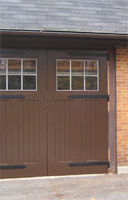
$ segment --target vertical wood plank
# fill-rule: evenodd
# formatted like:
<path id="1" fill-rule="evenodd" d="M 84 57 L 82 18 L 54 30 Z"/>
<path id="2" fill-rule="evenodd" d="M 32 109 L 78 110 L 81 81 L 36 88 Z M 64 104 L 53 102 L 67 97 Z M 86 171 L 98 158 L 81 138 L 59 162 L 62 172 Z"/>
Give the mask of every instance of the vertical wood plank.
<path id="1" fill-rule="evenodd" d="M 55 148 L 56 156 L 56 160 L 60 161 L 60 156 L 61 158 L 60 153 L 60 103 L 61 102 L 57 101 L 55 103 L 55 109 L 56 107 L 55 111 L 56 115 L 55 116 L 55 121 L 56 119 L 55 124 L 55 128 L 54 129 L 56 141 L 55 139 Z"/>
<path id="2" fill-rule="evenodd" d="M 24 103 L 25 102 L 21 101 L 19 103 L 19 114 L 18 112 L 19 118 L 19 162 L 22 163 L 23 163 L 24 157 Z"/>
<path id="3" fill-rule="evenodd" d="M 34 117 L 33 108 L 33 101 L 29 101 L 28 113 L 29 117 L 29 122 L 28 120 L 29 128 L 29 157 L 30 161 L 29 159 L 30 162 L 34 162 L 34 144 L 33 129 L 34 124 L 33 115 Z"/>
<path id="4" fill-rule="evenodd" d="M 34 160 L 38 163 L 40 159 L 40 133 L 39 129 L 40 125 L 39 114 L 39 104 L 36 100 L 34 103 L 34 150 L 35 148 L 34 156 Z"/>
<path id="5" fill-rule="evenodd" d="M 18 136 L 19 138 L 19 129 L 18 125 L 19 123 L 18 108 L 18 101 L 14 101 L 16 100 L 12 101 L 12 111 L 11 115 L 12 119 L 12 149 L 13 161 L 14 163 L 18 163 L 18 153 L 19 147 L 18 149 L 19 143 L 18 144 L 19 139 Z"/>
<path id="6" fill-rule="evenodd" d="M 65 161 L 65 116 L 64 118 L 65 114 L 65 102 L 63 101 L 64 102 L 60 102 L 60 122 L 59 120 L 60 126 L 60 153 L 61 153 L 60 157 L 60 161 Z"/>
<path id="7" fill-rule="evenodd" d="M 87 122 L 87 130 L 86 128 L 87 132 L 87 150 L 86 148 L 87 152 L 87 160 L 91 160 L 91 115 L 90 111 L 91 107 L 91 103 L 89 101 L 85 102 L 87 103 L 86 112 L 87 118 L 86 116 Z"/>
<path id="8" fill-rule="evenodd" d="M 74 101 L 71 103 L 70 120 L 71 120 L 70 127 L 70 139 L 71 143 L 70 141 L 71 149 L 71 159 L 74 160 L 80 160 L 81 156 L 81 123 L 82 125 L 80 118 L 81 118 L 80 114 L 81 116 L 81 110 L 80 101 L 78 100 L 79 101 Z"/>
<path id="9" fill-rule="evenodd" d="M 65 152 L 66 150 L 65 160 L 69 161 L 70 159 L 70 102 L 66 101 L 65 102 Z"/>
<path id="10" fill-rule="evenodd" d="M 24 162 L 27 163 L 29 162 L 29 128 L 28 123 L 29 119 L 28 110 L 28 102 L 26 101 L 24 101 Z"/>
<path id="11" fill-rule="evenodd" d="M 86 107 L 86 101 L 82 101 L 82 160 L 86 160 L 87 158 L 87 149 L 86 151 L 87 145 L 87 122 Z"/>
<path id="12" fill-rule="evenodd" d="M 96 121 L 96 117 L 97 117 L 95 112 L 96 106 L 96 102 L 94 101 L 92 101 L 91 114 L 91 120 L 92 118 L 91 123 L 92 123 L 91 128 L 91 144 L 92 148 L 91 153 L 92 151 L 91 155 L 92 154 L 91 156 L 92 160 L 95 160 L 95 154 L 96 142 L 95 144 L 96 138 L 96 129 L 95 131 L 96 123 L 95 125 Z"/>
<path id="13" fill-rule="evenodd" d="M 13 111 L 12 107 L 12 103 L 11 101 L 7 101 L 6 104 L 7 117 L 6 118 L 6 126 L 7 140 L 7 162 L 12 163 L 13 159 L 13 154 L 12 147 L 13 149 L 12 144 L 13 146 L 12 142 L 13 138 L 12 137 L 12 109 Z"/>
<path id="14" fill-rule="evenodd" d="M 7 149 L 6 134 L 6 103 L 7 102 L 3 101 L 1 103 L 2 108 L 1 106 L 2 120 L 1 126 L 2 134 L 2 147 L 1 145 L 2 149 L 2 163 L 6 163 L 7 161 Z"/>
<path id="15" fill-rule="evenodd" d="M 104 128 L 102 122 L 103 118 L 102 113 L 103 113 L 103 109 L 104 109 L 102 105 L 102 100 L 98 100 L 96 104 L 96 117 L 97 115 L 96 120 L 96 138 L 97 154 L 96 156 L 97 160 L 101 160 L 102 150 L 102 146 L 104 143 L 103 137 L 102 136 L 104 132 Z"/>

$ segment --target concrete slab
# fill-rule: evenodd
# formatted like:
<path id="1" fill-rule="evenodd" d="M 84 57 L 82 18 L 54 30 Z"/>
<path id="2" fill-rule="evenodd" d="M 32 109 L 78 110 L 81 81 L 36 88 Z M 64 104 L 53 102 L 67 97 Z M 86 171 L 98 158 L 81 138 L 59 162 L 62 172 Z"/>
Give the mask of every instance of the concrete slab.
<path id="1" fill-rule="evenodd" d="M 122 175 L 113 175 L 109 174 L 107 175 L 102 175 L 76 176 L 60 177 L 38 178 L 20 179 L 0 180 L 0 200 L 127 200 L 128 198 L 128 174 Z"/>
<path id="2" fill-rule="evenodd" d="M 118 174 L 128 174 L 128 166 L 119 166 L 118 169 Z"/>

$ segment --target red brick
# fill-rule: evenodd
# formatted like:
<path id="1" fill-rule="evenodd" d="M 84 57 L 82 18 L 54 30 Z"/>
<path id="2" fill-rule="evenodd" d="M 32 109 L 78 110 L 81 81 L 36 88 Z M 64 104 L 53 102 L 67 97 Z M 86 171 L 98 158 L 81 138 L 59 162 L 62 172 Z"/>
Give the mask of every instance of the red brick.
<path id="1" fill-rule="evenodd" d="M 117 47 L 116 52 L 116 77 L 117 95 L 117 148 L 118 152 L 117 153 L 118 165 L 128 165 L 128 48 L 126 47 Z"/>

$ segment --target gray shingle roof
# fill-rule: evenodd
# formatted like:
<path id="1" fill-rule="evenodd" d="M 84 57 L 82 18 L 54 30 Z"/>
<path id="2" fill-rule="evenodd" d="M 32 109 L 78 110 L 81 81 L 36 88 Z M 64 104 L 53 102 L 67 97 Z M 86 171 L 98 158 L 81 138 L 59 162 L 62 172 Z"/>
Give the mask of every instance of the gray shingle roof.
<path id="1" fill-rule="evenodd" d="M 113 33 L 121 33 L 128 34 L 128 0 L 0 0 L 0 29 L 10 29 L 33 30 L 39 30 L 62 31 L 85 32 L 90 32 Z"/>

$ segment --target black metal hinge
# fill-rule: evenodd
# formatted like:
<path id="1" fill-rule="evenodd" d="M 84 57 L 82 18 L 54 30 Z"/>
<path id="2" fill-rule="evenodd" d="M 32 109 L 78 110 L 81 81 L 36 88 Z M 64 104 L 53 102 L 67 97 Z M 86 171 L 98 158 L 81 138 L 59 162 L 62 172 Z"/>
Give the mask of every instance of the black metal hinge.
<path id="1" fill-rule="evenodd" d="M 26 97 L 23 95 L 0 95 L 0 99 L 24 99 Z"/>
<path id="2" fill-rule="evenodd" d="M 109 100 L 109 95 L 69 95 L 68 98 L 75 99 L 107 99 L 108 102 Z"/>
<path id="3" fill-rule="evenodd" d="M 22 169 L 26 168 L 26 165 L 2 165 L 1 167 L 0 165 L 0 170 L 4 170 L 15 169 Z"/>
<path id="4" fill-rule="evenodd" d="M 69 166 L 71 167 L 75 167 L 88 166 L 96 166 L 103 165 L 107 165 L 109 169 L 109 161 L 91 161 L 93 162 L 89 162 L 75 163 L 70 163 Z"/>

